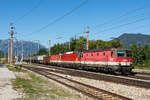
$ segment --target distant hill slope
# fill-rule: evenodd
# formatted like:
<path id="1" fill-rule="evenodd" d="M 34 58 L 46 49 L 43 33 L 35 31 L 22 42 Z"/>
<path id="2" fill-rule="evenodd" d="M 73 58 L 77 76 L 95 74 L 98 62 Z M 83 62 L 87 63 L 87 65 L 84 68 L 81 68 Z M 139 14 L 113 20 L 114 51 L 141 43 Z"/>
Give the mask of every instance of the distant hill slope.
<path id="1" fill-rule="evenodd" d="M 150 45 L 150 35 L 138 34 L 134 34 L 124 33 L 124 34 L 118 37 L 117 39 L 118 39 L 122 42 L 120 43 L 124 43 L 122 44 L 127 48 L 128 48 L 133 44 L 140 46 L 149 45 Z"/>
<path id="2" fill-rule="evenodd" d="M 23 41 L 23 47 L 24 55 L 30 54 L 31 51 L 31 54 L 34 54 L 38 52 L 38 43 L 27 41 Z M 17 49 L 18 51 L 18 55 L 21 55 L 22 51 L 22 42 L 21 41 L 15 42 L 17 41 L 14 41 L 13 46 L 13 53 L 16 54 Z M 0 40 L 0 50 L 6 53 L 8 52 L 8 40 Z M 46 48 L 46 47 L 40 44 L 39 47 L 42 48 Z"/>

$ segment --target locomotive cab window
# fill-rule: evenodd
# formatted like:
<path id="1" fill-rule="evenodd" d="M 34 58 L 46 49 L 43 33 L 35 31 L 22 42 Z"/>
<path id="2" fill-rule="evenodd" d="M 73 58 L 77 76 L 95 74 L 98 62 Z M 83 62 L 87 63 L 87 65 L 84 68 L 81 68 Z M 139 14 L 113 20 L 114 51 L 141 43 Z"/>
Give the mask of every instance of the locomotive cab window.
<path id="1" fill-rule="evenodd" d="M 118 50 L 117 53 L 117 57 L 125 57 L 126 54 L 125 51 L 122 51 Z"/>
<path id="2" fill-rule="evenodd" d="M 132 57 L 132 54 L 130 50 L 118 50 L 116 54 L 117 54 L 117 57 Z"/>
<path id="3" fill-rule="evenodd" d="M 131 51 L 127 50 L 118 50 L 117 53 L 117 57 L 131 57 Z"/>

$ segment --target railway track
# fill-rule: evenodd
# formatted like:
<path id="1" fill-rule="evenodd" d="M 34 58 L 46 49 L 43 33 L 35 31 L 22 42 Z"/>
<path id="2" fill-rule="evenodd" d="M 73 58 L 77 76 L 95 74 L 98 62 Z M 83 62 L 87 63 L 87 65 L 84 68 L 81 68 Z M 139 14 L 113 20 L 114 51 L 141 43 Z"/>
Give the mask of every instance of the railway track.
<path id="1" fill-rule="evenodd" d="M 133 70 L 135 74 L 144 75 L 149 75 L 150 77 L 150 70 L 143 70 L 135 69 Z"/>
<path id="2" fill-rule="evenodd" d="M 127 77 L 139 79 L 146 80 L 150 81 L 150 75 L 147 75 L 143 74 L 145 75 L 141 74 L 136 74 L 133 76 L 134 75 L 130 76 L 132 75 L 128 76 Z"/>
<path id="3" fill-rule="evenodd" d="M 89 79 L 102 80 L 106 81 L 111 82 L 122 84 L 127 85 L 138 87 L 147 88 L 145 89 L 150 89 L 150 79 L 149 77 L 141 76 L 118 76 L 106 74 L 101 73 L 97 73 L 85 71 L 72 69 L 65 68 L 59 67 L 55 67 L 47 65 L 36 64 L 31 66 L 39 66 L 48 68 L 47 70 L 54 72 L 55 72 L 68 75 L 80 77 L 89 78 Z M 55 70 L 56 69 L 58 70 Z"/>
<path id="4" fill-rule="evenodd" d="M 59 75 L 52 73 L 50 72 L 52 71 L 43 68 L 39 68 L 31 67 L 21 66 L 24 68 L 37 73 L 46 77 L 53 80 L 66 86 L 74 89 L 93 98 L 95 100 L 95 99 L 100 100 L 132 100 L 132 99 L 119 95 L 118 95 L 114 93 L 109 92 L 95 87 L 93 87 L 89 85 L 84 84 L 74 80 L 68 79 L 70 78 L 63 77 Z"/>

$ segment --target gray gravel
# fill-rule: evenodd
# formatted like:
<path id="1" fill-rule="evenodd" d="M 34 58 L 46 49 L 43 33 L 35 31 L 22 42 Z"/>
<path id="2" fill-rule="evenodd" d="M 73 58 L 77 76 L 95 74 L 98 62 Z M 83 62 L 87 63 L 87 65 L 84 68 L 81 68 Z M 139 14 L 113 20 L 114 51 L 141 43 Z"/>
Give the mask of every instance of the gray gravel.
<path id="1" fill-rule="evenodd" d="M 97 80 L 89 79 L 78 77 L 76 77 L 68 75 L 58 74 L 57 72 L 57 74 L 68 78 L 71 79 L 78 81 L 82 83 L 90 85 L 104 90 L 114 93 L 127 97 L 131 98 L 135 100 L 150 100 L 150 89 L 140 88 L 139 88 L 132 86 L 128 86 L 120 84 L 109 82 L 101 81 Z"/>

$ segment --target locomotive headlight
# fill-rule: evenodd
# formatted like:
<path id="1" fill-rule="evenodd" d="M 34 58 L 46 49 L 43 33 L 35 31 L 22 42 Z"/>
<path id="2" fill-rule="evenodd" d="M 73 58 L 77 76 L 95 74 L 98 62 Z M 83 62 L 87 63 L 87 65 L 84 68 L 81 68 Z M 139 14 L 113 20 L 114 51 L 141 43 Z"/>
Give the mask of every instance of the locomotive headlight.
<path id="1" fill-rule="evenodd" d="M 110 58 L 110 61 L 113 61 L 113 58 Z"/>

